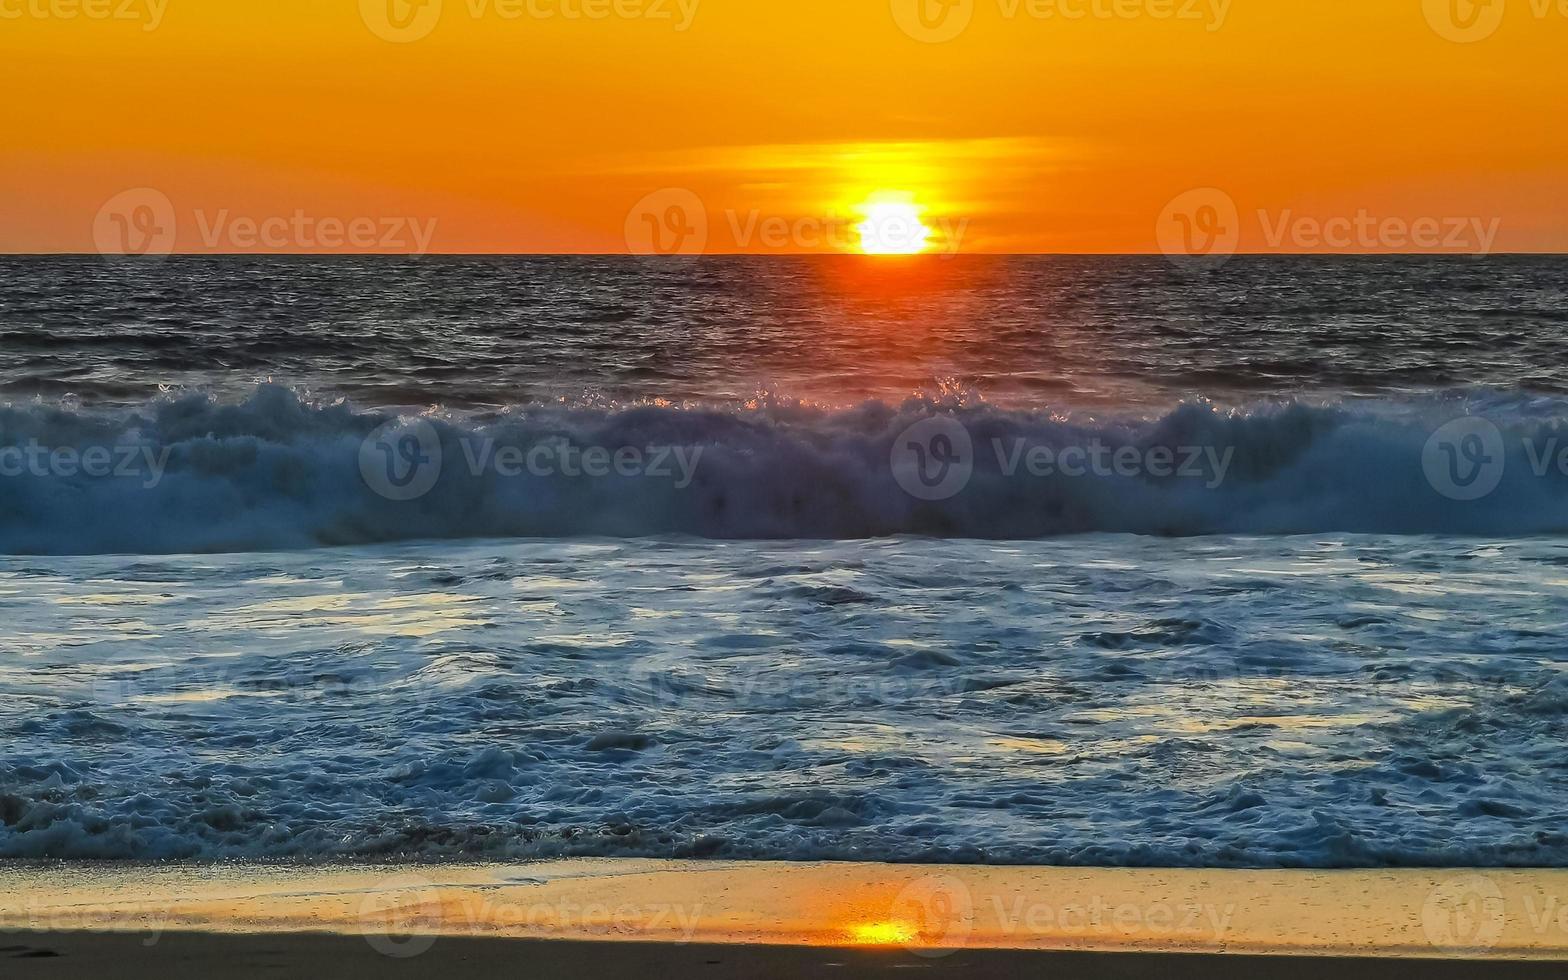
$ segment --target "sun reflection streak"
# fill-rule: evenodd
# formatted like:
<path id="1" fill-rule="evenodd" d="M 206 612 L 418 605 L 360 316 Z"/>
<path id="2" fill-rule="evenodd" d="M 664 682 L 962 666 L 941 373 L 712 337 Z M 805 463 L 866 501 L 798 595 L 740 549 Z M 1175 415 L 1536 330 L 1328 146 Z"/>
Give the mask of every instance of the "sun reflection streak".
<path id="1" fill-rule="evenodd" d="M 918 936 L 918 930 L 913 924 L 899 921 L 884 921 L 852 924 L 848 930 L 849 937 L 856 945 L 905 945 L 915 941 Z"/>

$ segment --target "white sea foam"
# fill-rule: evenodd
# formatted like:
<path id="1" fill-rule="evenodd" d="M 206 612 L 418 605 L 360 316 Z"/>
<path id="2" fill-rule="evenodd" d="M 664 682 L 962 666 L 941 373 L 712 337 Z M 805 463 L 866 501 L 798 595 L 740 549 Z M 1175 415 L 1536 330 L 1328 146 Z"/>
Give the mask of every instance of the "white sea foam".
<path id="1" fill-rule="evenodd" d="M 1553 455 L 1568 447 L 1568 401 L 1496 395 L 1430 396 L 1405 402 L 1273 403 L 1233 412 L 1194 402 L 1159 417 L 1122 419 L 917 401 L 833 411 L 780 403 L 736 410 L 637 406 L 621 410 L 531 407 L 496 413 L 422 416 L 442 462 L 428 489 L 412 500 L 390 499 L 365 476 L 366 438 L 416 419 L 304 401 L 285 388 L 267 387 L 234 404 L 194 395 L 111 412 L 32 403 L 0 410 L 0 552 L 46 554 L 239 552 L 455 538 L 688 535 L 716 539 L 852 539 L 898 535 L 1003 539 L 1097 532 L 1184 536 L 1225 533 L 1539 534 L 1568 530 L 1568 479 Z M 957 422 L 971 441 L 970 468 L 959 490 L 937 499 L 910 491 L 896 460 L 910 427 L 930 417 Z M 1450 458 L 1433 458 L 1432 440 L 1445 423 L 1479 412 L 1496 429 L 1501 453 L 1455 438 Z M 1497 484 L 1481 500 L 1447 492 L 1441 467 L 1484 464 L 1497 468 Z M 570 453 L 642 453 L 631 469 L 571 475 Z M 100 471 L 89 476 L 82 463 L 97 449 Z M 1099 465 L 1062 466 L 1101 453 Z"/>
<path id="2" fill-rule="evenodd" d="M 1388 537 L 1162 539 L 1095 536 L 1029 543 L 910 539 L 850 542 L 561 541 L 408 545 L 260 555 L 0 559 L 0 858 L 447 858 L 590 854 L 1231 866 L 1568 865 L 1561 741 L 1568 705 L 1566 545 L 1553 539 L 1476 540 Z"/>

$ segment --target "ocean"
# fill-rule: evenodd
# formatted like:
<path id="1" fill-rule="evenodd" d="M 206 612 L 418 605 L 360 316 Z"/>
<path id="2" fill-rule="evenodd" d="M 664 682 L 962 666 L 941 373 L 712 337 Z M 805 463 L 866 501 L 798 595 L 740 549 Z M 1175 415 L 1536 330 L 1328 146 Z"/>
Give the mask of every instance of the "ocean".
<path id="1" fill-rule="evenodd" d="M 1235 867 L 1568 866 L 1568 545 L 1568 261 L 1544 257 L 1237 257 L 1215 270 L 1142 257 L 777 258 L 171 258 L 0 257 L 0 858 L 446 861 L 580 855 Z"/>

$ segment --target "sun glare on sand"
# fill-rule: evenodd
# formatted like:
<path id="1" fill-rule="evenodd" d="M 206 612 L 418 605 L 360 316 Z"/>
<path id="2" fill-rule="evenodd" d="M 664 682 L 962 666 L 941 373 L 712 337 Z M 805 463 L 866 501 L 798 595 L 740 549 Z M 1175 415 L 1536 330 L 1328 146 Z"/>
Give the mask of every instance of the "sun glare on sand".
<path id="1" fill-rule="evenodd" d="M 868 255 L 914 255 L 926 251 L 933 232 L 923 224 L 921 208 L 911 203 L 881 201 L 869 203 L 861 207 L 866 219 L 856 227 L 860 237 L 860 251 Z"/>

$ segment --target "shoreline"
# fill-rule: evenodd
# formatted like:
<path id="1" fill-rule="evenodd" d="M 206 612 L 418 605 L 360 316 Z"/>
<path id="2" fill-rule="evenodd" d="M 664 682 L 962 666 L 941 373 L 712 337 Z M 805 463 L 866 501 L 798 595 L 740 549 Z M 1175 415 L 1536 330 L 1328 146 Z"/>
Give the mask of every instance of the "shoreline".
<path id="1" fill-rule="evenodd" d="M 847 949 L 927 965 L 969 954 L 1188 956 L 1234 962 L 1245 956 L 1324 962 L 1325 957 L 1504 963 L 1568 962 L 1568 870 L 1237 871 L 695 861 L 644 859 L 572 859 L 520 864 L 303 867 L 264 865 L 0 865 L 0 947 L 93 949 L 113 938 L 161 959 L 170 936 L 194 936 L 238 950 L 308 936 L 343 941 L 386 963 L 448 956 L 444 949 L 474 942 L 657 946 L 663 948 Z"/>

